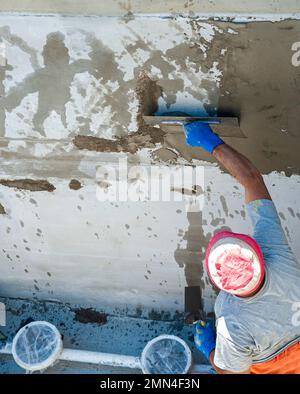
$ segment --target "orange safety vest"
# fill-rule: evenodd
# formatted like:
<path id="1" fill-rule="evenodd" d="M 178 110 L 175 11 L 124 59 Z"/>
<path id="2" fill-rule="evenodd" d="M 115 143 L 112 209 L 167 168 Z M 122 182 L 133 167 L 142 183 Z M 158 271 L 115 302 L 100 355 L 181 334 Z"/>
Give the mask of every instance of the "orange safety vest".
<path id="1" fill-rule="evenodd" d="M 250 374 L 300 374 L 300 342 L 298 342 L 293 345 L 289 347 L 277 355 L 272 359 L 268 361 L 256 364 L 253 364 L 250 370 Z"/>

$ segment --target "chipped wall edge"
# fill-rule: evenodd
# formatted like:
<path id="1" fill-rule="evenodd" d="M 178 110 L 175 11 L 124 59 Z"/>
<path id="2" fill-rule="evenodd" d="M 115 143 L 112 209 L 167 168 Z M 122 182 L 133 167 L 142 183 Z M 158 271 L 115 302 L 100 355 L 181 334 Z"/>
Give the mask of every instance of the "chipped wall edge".
<path id="1" fill-rule="evenodd" d="M 285 1 L 253 0 L 251 2 L 246 0 L 235 1 L 219 0 L 214 2 L 206 0 L 188 0 L 184 1 L 180 0 L 155 0 L 151 1 L 139 0 L 127 0 L 119 1 L 115 0 L 106 2 L 95 0 L 84 2 L 77 0 L 52 1 L 38 0 L 24 0 L 21 2 L 17 0 L 1 0 L 0 12 L 18 12 L 23 13 L 58 14 L 73 15 L 122 16 L 127 14 L 142 15 L 154 15 L 169 16 L 173 14 L 179 14 L 199 17 L 204 19 L 217 18 L 228 20 L 246 21 L 247 20 L 266 20 L 299 19 L 299 0 L 289 0 Z"/>
<path id="2" fill-rule="evenodd" d="M 110 14 L 92 12 L 94 13 L 67 12 L 65 11 L 61 12 L 58 10 L 53 12 L 29 11 L 24 11 L 20 10 L 12 11 L 2 10 L 2 6 L 0 6 L 0 15 L 5 16 L 41 16 L 70 18 L 74 17 L 97 18 L 101 16 L 116 18 L 114 17 L 129 17 L 156 18 L 158 17 L 167 19 L 177 17 L 175 16 L 187 17 L 201 21 L 211 20 L 209 21 L 232 22 L 239 23 L 262 22 L 278 22 L 286 20 L 300 20 L 300 12 L 292 12 L 278 13 L 274 12 L 266 13 L 254 12 L 256 13 L 216 12 L 211 13 L 209 12 L 178 12 L 160 13 L 162 12 L 144 13 L 139 12 L 131 13 L 108 13 Z"/>

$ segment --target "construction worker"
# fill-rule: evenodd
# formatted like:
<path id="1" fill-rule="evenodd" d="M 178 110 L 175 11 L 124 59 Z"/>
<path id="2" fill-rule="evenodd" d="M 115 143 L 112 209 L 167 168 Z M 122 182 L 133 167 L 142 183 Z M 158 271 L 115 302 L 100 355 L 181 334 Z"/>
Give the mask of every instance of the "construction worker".
<path id="1" fill-rule="evenodd" d="M 241 374 L 300 373 L 300 265 L 296 260 L 289 246 L 283 230 L 274 204 L 261 175 L 257 169 L 248 159 L 225 143 L 211 129 L 208 124 L 193 122 L 185 126 L 187 144 L 196 147 L 200 147 L 211 153 L 244 188 L 247 210 L 253 224 L 254 230 L 253 238 L 247 235 L 224 231 L 219 232 L 211 239 L 206 254 L 206 269 L 211 280 L 221 291 L 217 297 L 215 305 L 215 329 L 212 323 L 196 322 L 195 343 L 197 347 L 210 361 L 217 373 L 224 374 L 236 373 Z"/>

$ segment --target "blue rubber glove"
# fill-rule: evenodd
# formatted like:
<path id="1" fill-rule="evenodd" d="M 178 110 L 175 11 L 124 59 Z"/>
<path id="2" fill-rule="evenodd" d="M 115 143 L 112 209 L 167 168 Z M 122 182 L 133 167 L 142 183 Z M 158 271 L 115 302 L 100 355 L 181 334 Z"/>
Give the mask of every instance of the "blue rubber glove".
<path id="1" fill-rule="evenodd" d="M 214 328 L 211 322 L 206 323 L 206 322 L 200 320 L 196 323 L 194 338 L 195 344 L 197 348 L 208 360 L 209 362 L 210 358 L 210 353 L 215 349 L 216 343 L 216 336 Z"/>
<path id="2" fill-rule="evenodd" d="M 225 142 L 216 134 L 212 130 L 209 125 L 209 124 L 197 121 L 184 125 L 184 129 L 186 137 L 187 144 L 196 147 L 200 147 L 212 154 L 214 149 L 219 145 Z"/>

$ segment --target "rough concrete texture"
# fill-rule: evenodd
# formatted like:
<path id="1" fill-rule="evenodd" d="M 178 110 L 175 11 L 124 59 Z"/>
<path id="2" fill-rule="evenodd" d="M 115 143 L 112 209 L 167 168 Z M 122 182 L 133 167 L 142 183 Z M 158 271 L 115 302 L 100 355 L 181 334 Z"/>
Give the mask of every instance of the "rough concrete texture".
<path id="1" fill-rule="evenodd" d="M 293 21 L 238 24 L 226 22 L 206 22 L 188 18 L 133 17 L 129 18 L 14 16 L 0 17 L 0 36 L 5 45 L 5 61 L 0 68 L 0 150 L 0 177 L 7 183 L 0 185 L 0 198 L 7 214 L 1 216 L 0 236 L 2 240 L 0 290 L 3 295 L 88 303 L 95 306 L 118 305 L 127 308 L 141 307 L 160 311 L 183 312 L 184 286 L 201 286 L 202 306 L 207 314 L 212 311 L 215 294 L 203 269 L 204 253 L 211 235 L 219 229 L 229 228 L 235 231 L 250 232 L 250 223 L 246 215 L 241 188 L 215 164 L 208 154 L 185 145 L 184 135 L 175 135 L 144 124 L 142 115 L 180 110 L 193 115 L 239 116 L 246 139 L 225 139 L 250 158 L 264 174 L 280 213 L 284 229 L 297 256 L 300 252 L 298 240 L 300 215 L 298 206 L 300 159 L 298 154 L 300 109 L 299 68 L 292 65 L 292 44 L 300 38 L 300 22 Z M 170 183 L 172 199 L 179 196 L 204 198 L 204 206 L 196 213 L 187 213 L 185 201 L 101 202 L 96 198 L 97 187 L 109 193 L 113 183 L 110 178 L 97 179 L 98 169 L 106 165 L 117 166 L 119 158 L 127 158 L 130 166 L 143 164 L 147 170 L 160 167 L 175 172 L 181 168 L 203 168 L 202 184 L 187 188 Z M 29 180 L 42 180 L 52 186 L 53 192 L 21 187 Z M 140 179 L 146 185 L 145 176 L 137 174 L 130 179 L 133 185 Z"/>

